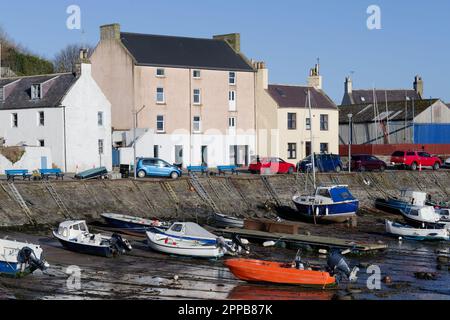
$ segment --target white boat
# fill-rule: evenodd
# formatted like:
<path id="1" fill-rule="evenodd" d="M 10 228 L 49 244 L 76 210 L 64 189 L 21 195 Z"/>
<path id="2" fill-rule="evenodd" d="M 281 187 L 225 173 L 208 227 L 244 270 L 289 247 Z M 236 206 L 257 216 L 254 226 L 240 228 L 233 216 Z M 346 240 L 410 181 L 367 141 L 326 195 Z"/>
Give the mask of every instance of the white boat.
<path id="1" fill-rule="evenodd" d="M 228 228 L 226 227 L 233 228 L 243 228 L 244 226 L 244 220 L 239 218 L 226 215 L 217 213 L 213 213 L 214 225 L 218 227 Z"/>
<path id="2" fill-rule="evenodd" d="M 175 239 L 184 240 L 191 240 L 201 242 L 206 244 L 215 245 L 217 242 L 218 237 L 195 223 L 189 222 L 174 222 L 168 230 L 164 230 L 159 228 L 154 228 L 154 230 L 149 230 Z"/>
<path id="3" fill-rule="evenodd" d="M 424 227 L 428 225 L 432 225 L 437 224 L 441 220 L 441 216 L 437 213 L 434 207 L 430 206 L 413 206 L 400 210 L 403 217 L 411 226 L 418 227 Z"/>
<path id="4" fill-rule="evenodd" d="M 446 228 L 450 230 L 450 209 L 446 208 L 442 208 L 440 209 L 436 209 L 436 213 L 440 216 L 439 224 L 441 224 L 445 225 Z"/>
<path id="5" fill-rule="evenodd" d="M 205 258 L 220 258 L 225 254 L 225 250 L 220 247 L 218 243 L 214 244 L 210 244 L 195 240 L 189 240 L 172 237 L 168 235 L 150 231 L 146 231 L 146 235 L 148 240 L 148 244 L 150 248 L 156 251 L 169 254 L 185 256 Z"/>
<path id="6" fill-rule="evenodd" d="M 36 269 L 44 270 L 49 267 L 48 263 L 44 260 L 42 248 L 38 245 L 22 242 L 0 239 L 0 274 L 16 277 L 21 277 L 33 273 Z"/>
<path id="7" fill-rule="evenodd" d="M 450 240 L 450 236 L 449 231 L 445 228 L 440 228 L 438 227 L 434 229 L 429 228 L 429 229 L 414 228 L 414 227 L 386 220 L 385 222 L 386 228 L 386 232 L 393 235 L 399 236 L 416 240 L 430 241 L 431 240 L 435 241 Z"/>
<path id="8" fill-rule="evenodd" d="M 119 235 L 115 234 L 111 236 L 107 236 L 100 234 L 94 234 L 90 233 L 85 221 L 79 220 L 81 221 L 66 221 L 61 223 L 58 229 L 53 231 L 53 234 L 66 249 L 77 252 L 82 253 L 106 257 L 111 257 L 128 252 L 132 250 L 130 243 Z"/>

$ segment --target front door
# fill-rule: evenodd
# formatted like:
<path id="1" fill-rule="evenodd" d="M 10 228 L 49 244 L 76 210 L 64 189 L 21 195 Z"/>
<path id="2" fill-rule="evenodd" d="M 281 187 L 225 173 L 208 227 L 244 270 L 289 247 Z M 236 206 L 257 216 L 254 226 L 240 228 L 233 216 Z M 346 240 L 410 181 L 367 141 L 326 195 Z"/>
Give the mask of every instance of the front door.
<path id="1" fill-rule="evenodd" d="M 47 159 L 48 158 L 44 156 L 42 157 L 41 158 L 41 169 L 48 169 Z"/>
<path id="2" fill-rule="evenodd" d="M 201 155 L 202 163 L 200 164 L 207 166 L 208 162 L 208 147 L 206 146 L 202 146 L 201 149 Z"/>
<path id="3" fill-rule="evenodd" d="M 183 146 L 181 145 L 176 145 L 175 148 L 175 164 L 183 166 Z"/>

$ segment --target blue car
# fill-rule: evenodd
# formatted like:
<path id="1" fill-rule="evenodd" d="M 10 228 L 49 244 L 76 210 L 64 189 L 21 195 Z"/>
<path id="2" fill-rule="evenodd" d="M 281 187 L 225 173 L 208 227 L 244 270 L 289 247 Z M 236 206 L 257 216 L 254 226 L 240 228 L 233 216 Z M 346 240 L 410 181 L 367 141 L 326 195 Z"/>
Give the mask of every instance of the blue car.
<path id="1" fill-rule="evenodd" d="M 315 154 L 315 164 L 317 172 L 341 172 L 344 166 L 339 155 L 329 154 Z M 297 166 L 297 170 L 300 172 L 308 172 L 312 170 L 312 157 L 310 156 L 301 161 Z"/>
<path id="2" fill-rule="evenodd" d="M 155 158 L 139 158 L 137 164 L 137 175 L 140 179 L 148 176 L 163 177 L 169 177 L 173 179 L 176 179 L 182 176 L 182 172 L 180 168 L 174 165 L 172 165 L 165 161 L 161 159 Z"/>

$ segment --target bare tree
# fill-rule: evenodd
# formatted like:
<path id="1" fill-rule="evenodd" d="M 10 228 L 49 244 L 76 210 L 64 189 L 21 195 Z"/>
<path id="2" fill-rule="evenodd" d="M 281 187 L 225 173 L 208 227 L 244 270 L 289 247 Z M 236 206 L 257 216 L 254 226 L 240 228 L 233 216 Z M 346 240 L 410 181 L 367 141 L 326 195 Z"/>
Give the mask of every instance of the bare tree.
<path id="1" fill-rule="evenodd" d="M 79 44 L 72 44 L 67 46 L 58 53 L 55 57 L 53 61 L 54 67 L 56 72 L 61 72 L 59 73 L 68 72 L 72 72 L 76 63 L 80 60 L 80 49 L 88 49 L 88 53 L 92 50 L 92 46 L 86 46 Z"/>

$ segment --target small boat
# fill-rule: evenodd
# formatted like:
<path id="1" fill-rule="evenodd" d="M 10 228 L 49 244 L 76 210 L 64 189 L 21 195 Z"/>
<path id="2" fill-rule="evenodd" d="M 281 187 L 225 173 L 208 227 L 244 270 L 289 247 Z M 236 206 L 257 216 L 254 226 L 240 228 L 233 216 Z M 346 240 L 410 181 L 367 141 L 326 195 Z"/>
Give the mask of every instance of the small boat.
<path id="1" fill-rule="evenodd" d="M 398 223 L 392 221 L 386 220 L 385 223 L 387 233 L 397 236 L 406 237 L 404 238 L 422 241 L 436 241 L 449 240 L 449 231 L 442 227 L 437 226 L 437 227 L 433 229 L 429 228 L 415 228 L 411 226 Z"/>
<path id="2" fill-rule="evenodd" d="M 346 185 L 317 186 L 315 195 L 310 196 L 294 195 L 293 201 L 297 209 L 298 215 L 297 217 L 291 217 L 295 220 L 302 218 L 312 221 L 318 222 L 339 223 L 345 222 L 354 217 L 355 217 L 359 207 L 359 202 L 351 193 Z"/>
<path id="3" fill-rule="evenodd" d="M 445 225 L 446 228 L 450 230 L 450 209 L 446 208 L 444 209 L 435 209 L 437 214 L 440 216 L 439 224 L 441 224 Z"/>
<path id="4" fill-rule="evenodd" d="M 75 179 L 82 180 L 99 179 L 103 178 L 108 175 L 108 172 L 106 168 L 104 167 L 98 167 L 100 168 L 95 168 L 84 171 L 79 173 L 74 176 Z"/>
<path id="5" fill-rule="evenodd" d="M 69 250 L 81 253 L 106 257 L 111 257 L 126 253 L 132 250 L 130 243 L 119 235 L 114 233 L 112 236 L 107 236 L 99 234 L 92 234 L 90 233 L 85 221 L 65 221 L 60 224 L 58 229 L 53 231 L 54 238 L 57 238 L 64 247 Z"/>
<path id="6" fill-rule="evenodd" d="M 221 258 L 225 253 L 225 251 L 218 243 L 212 244 L 199 241 L 172 237 L 168 235 L 150 231 L 146 232 L 149 247 L 154 250 L 163 253 L 184 256 L 203 258 Z"/>
<path id="7" fill-rule="evenodd" d="M 434 207 L 428 206 L 412 206 L 400 211 L 403 217 L 407 223 L 414 227 L 426 227 L 426 226 L 438 224 L 442 217 L 435 211 Z"/>
<path id="8" fill-rule="evenodd" d="M 322 288 L 331 287 L 336 285 L 336 278 L 329 273 L 329 272 L 317 270 L 300 270 L 294 267 L 289 263 L 285 263 L 259 260 L 243 259 L 230 259 L 225 261 L 225 265 L 229 268 L 232 274 L 238 279 L 249 282 L 266 283 L 292 285 L 296 285 L 308 287 L 318 287 Z"/>
<path id="9" fill-rule="evenodd" d="M 218 237 L 195 223 L 187 222 L 176 222 L 171 225 L 169 229 L 165 230 L 158 228 L 154 228 L 153 232 L 158 233 L 164 236 L 169 237 L 173 239 L 180 240 L 195 241 L 200 242 L 205 244 L 216 245 Z"/>
<path id="10" fill-rule="evenodd" d="M 413 206 L 426 206 L 427 193 L 423 192 L 408 190 L 401 190 L 400 197 L 388 197 L 387 199 L 379 198 L 375 200 L 375 207 L 380 210 L 391 213 L 400 215 L 402 210 L 407 210 Z"/>
<path id="11" fill-rule="evenodd" d="M 166 229 L 170 226 L 167 222 L 162 222 L 156 219 L 149 219 L 132 216 L 120 214 L 110 213 L 103 213 L 101 215 L 107 223 L 111 226 L 115 228 L 122 229 L 126 229 L 126 230 L 144 234 L 147 231 L 152 229 L 156 227 L 162 229 Z"/>
<path id="12" fill-rule="evenodd" d="M 227 228 L 243 228 L 244 226 L 244 220 L 239 218 L 216 213 L 213 214 L 214 225 L 218 227 Z"/>
<path id="13" fill-rule="evenodd" d="M 30 274 L 38 269 L 43 271 L 49 267 L 49 264 L 44 260 L 42 248 L 38 245 L 4 239 L 0 239 L 0 274 L 15 277 L 22 277 Z"/>

